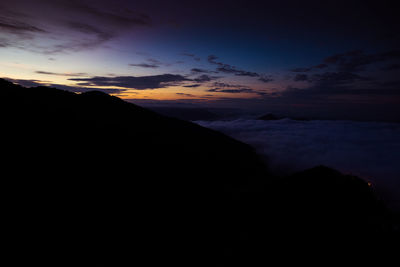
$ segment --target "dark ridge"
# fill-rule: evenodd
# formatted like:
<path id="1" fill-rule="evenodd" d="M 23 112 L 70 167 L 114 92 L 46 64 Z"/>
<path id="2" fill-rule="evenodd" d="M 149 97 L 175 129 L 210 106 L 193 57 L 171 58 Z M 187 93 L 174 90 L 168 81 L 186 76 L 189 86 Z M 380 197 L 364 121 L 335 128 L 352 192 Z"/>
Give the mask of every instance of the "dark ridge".
<path id="1" fill-rule="evenodd" d="M 146 261 L 148 265 L 211 266 L 260 266 L 272 262 L 282 253 L 288 254 L 305 249 L 304 245 L 310 241 L 317 242 L 314 248 L 332 245 L 334 241 L 350 244 L 365 245 L 372 249 L 396 238 L 398 234 L 395 218 L 382 206 L 369 186 L 356 177 L 345 176 L 331 169 L 320 167 L 283 179 L 277 180 L 270 176 L 254 151 L 247 145 L 219 133 L 182 120 L 172 119 L 100 92 L 77 94 L 46 87 L 25 88 L 0 79 L 0 87 L 2 122 L 2 176 L 5 204 L 3 213 L 7 219 L 6 229 L 12 236 L 9 247 L 25 246 L 24 257 L 32 262 L 47 260 L 58 266 L 71 261 L 101 266 L 124 266 Z"/>
<path id="2" fill-rule="evenodd" d="M 271 113 L 264 115 L 258 118 L 258 120 L 278 120 L 283 118 L 278 117 L 275 115 Z"/>
<path id="3" fill-rule="evenodd" d="M 217 114 L 212 112 L 206 109 L 200 108 L 186 108 L 166 107 L 150 107 L 148 108 L 156 112 L 165 116 L 176 118 L 183 120 L 191 121 L 195 121 L 199 120 L 206 121 L 216 120 L 220 118 L 221 117 Z"/>
<path id="4" fill-rule="evenodd" d="M 262 116 L 256 119 L 261 120 L 269 121 L 272 120 L 279 120 L 287 118 L 288 119 L 299 121 L 309 121 L 310 119 L 302 117 L 291 117 L 278 116 L 274 114 L 270 113 L 267 114 Z"/>

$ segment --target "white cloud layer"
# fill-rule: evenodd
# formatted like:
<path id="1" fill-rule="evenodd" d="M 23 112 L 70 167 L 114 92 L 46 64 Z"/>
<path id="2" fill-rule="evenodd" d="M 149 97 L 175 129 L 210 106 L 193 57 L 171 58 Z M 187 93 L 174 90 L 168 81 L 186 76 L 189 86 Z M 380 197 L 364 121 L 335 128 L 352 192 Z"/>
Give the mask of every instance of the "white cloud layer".
<path id="1" fill-rule="evenodd" d="M 334 168 L 344 173 L 356 175 L 371 182 L 384 200 L 400 210 L 400 124 L 393 123 L 371 122 L 336 121 L 323 121 L 319 120 L 309 121 L 296 121 L 288 119 L 283 119 L 276 121 L 244 120 L 224 121 L 196 121 L 200 125 L 217 130 L 251 145 L 265 158 L 271 171 L 278 175 L 285 175 L 319 165 L 323 165 Z"/>

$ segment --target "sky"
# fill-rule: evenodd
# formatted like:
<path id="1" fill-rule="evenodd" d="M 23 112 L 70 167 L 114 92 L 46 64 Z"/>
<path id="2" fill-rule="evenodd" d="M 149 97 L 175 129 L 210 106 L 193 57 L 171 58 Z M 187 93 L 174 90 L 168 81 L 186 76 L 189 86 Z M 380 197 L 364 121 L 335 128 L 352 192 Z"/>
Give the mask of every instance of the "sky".
<path id="1" fill-rule="evenodd" d="M 0 77 L 28 87 L 43 85 L 76 92 L 100 90 L 138 104 L 179 105 L 210 107 L 233 108 L 244 110 L 321 118 L 400 121 L 400 19 L 396 11 L 395 1 L 382 0 L 378 1 L 297 1 L 291 0 L 269 1 L 191 1 L 65 0 L 0 0 Z"/>

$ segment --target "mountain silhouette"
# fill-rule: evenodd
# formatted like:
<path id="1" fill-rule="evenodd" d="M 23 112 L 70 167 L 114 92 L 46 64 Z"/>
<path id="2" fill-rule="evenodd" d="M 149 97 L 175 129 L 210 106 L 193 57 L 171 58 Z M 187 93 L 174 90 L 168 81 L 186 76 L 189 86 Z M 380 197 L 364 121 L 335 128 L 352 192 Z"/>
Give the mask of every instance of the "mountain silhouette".
<path id="1" fill-rule="evenodd" d="M 197 120 L 205 121 L 209 121 L 216 120 L 220 118 L 220 115 L 206 109 L 201 108 L 197 108 L 171 107 L 164 107 L 160 106 L 162 107 L 150 107 L 150 109 L 156 112 L 165 116 L 176 118 L 183 120 L 190 121 L 199 121 Z"/>
<path id="2" fill-rule="evenodd" d="M 287 118 L 292 120 L 303 121 L 309 121 L 309 119 L 302 117 L 290 117 L 278 116 L 274 114 L 270 113 L 268 113 L 256 119 L 261 120 L 269 121 L 274 120 L 279 120 Z"/>
<path id="3" fill-rule="evenodd" d="M 166 117 L 98 91 L 77 94 L 47 87 L 25 88 L 0 79 L 3 144 L 2 168 L 6 202 L 6 212 L 15 245 L 22 243 L 30 249 L 30 258 L 54 258 L 55 263 L 64 263 L 68 260 L 81 258 L 80 262 L 104 265 L 126 265 L 146 261 L 147 265 L 171 264 L 186 266 L 244 266 L 253 264 L 264 264 L 280 252 L 295 251 L 287 246 L 282 250 L 284 244 L 296 244 L 296 250 L 302 249 L 301 240 L 319 240 L 325 244 L 341 238 L 354 241 L 361 239 L 371 246 L 376 239 L 394 239 L 399 230 L 394 225 L 394 219 L 375 196 L 372 189 L 358 177 L 346 176 L 326 167 L 319 167 L 285 178 L 276 178 L 271 176 L 252 148 L 221 133 L 181 120 Z"/>

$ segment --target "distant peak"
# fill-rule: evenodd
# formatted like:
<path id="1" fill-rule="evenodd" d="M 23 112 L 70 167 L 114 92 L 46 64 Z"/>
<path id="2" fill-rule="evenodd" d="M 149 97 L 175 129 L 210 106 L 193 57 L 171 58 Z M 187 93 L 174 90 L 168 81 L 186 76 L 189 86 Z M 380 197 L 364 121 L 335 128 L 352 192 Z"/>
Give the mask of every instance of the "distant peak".
<path id="1" fill-rule="evenodd" d="M 16 85 L 10 81 L 6 80 L 7 79 L 0 78 L 0 85 L 6 85 L 10 86 L 11 85 Z"/>
<path id="2" fill-rule="evenodd" d="M 104 92 L 94 90 L 94 91 L 83 92 L 81 95 L 89 96 L 100 97 L 110 97 L 110 95 Z"/>
<path id="3" fill-rule="evenodd" d="M 271 113 L 267 114 L 258 118 L 258 120 L 277 120 L 281 119 L 281 118 Z"/>

